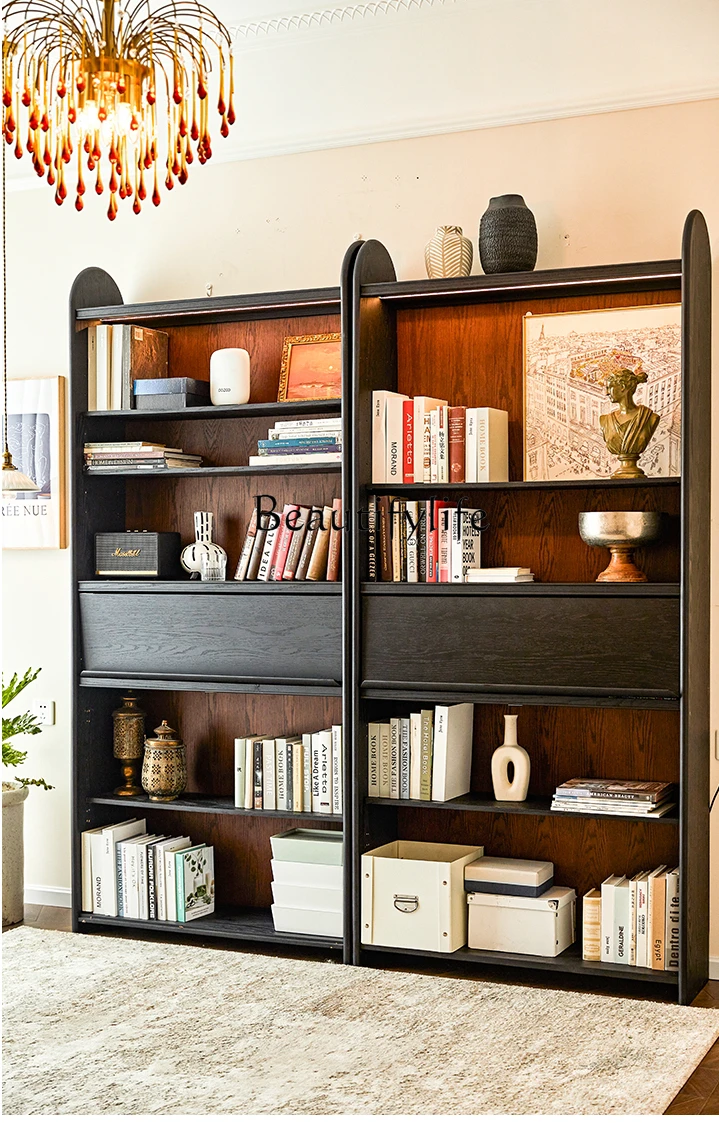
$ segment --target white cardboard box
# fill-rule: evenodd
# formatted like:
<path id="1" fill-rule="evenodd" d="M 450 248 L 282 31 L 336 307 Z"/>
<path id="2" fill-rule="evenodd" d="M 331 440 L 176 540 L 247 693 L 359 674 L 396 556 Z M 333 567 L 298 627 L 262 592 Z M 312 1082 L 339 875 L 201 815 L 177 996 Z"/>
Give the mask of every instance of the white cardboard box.
<path id="1" fill-rule="evenodd" d="M 271 886 L 274 903 L 283 907 L 316 909 L 326 911 L 343 911 L 343 889 L 335 889 L 311 887 L 299 885 L 290 885 L 273 882 Z"/>
<path id="2" fill-rule="evenodd" d="M 467 916 L 464 888 L 464 867 L 483 853 L 484 848 L 423 842 L 395 841 L 362 855 L 362 943 L 382 946 L 446 952 L 454 951 L 466 944 Z"/>
<path id="3" fill-rule="evenodd" d="M 313 935 L 343 937 L 343 915 L 341 911 L 334 911 L 304 908 L 284 907 L 273 903 L 271 907 L 275 930 L 281 932 L 289 932 Z"/>
<path id="4" fill-rule="evenodd" d="M 539 898 L 526 898 L 480 893 L 467 894 L 469 921 L 468 947 L 475 949 L 551 957 L 557 956 L 575 941 L 576 893 L 574 889 L 555 886 Z"/>
<path id="5" fill-rule="evenodd" d="M 343 831 L 301 828 L 295 828 L 281 834 L 270 836 L 272 858 L 286 862 L 317 863 L 317 864 L 343 866 Z"/>
<path id="6" fill-rule="evenodd" d="M 343 886 L 343 866 L 289 861 L 288 862 L 272 859 L 271 865 L 274 882 L 282 885 L 310 887 L 341 890 Z"/>

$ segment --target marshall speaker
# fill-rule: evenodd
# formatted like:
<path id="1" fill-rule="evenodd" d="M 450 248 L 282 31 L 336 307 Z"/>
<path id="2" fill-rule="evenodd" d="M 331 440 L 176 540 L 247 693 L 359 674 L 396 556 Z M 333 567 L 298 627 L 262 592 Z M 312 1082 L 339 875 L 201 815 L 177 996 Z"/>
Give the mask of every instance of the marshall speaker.
<path id="1" fill-rule="evenodd" d="M 99 533 L 95 535 L 95 576 L 116 577 L 180 578 L 184 576 L 180 564 L 181 540 L 180 533 L 168 532 L 130 531 L 129 532 Z"/>

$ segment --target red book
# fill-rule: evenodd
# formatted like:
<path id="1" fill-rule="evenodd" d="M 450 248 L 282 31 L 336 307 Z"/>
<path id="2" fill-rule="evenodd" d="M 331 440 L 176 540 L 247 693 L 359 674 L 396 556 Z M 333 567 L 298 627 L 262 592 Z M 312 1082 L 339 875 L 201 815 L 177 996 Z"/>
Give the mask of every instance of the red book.
<path id="1" fill-rule="evenodd" d="M 446 503 L 430 499 L 426 501 L 426 540 L 427 544 L 426 573 L 426 581 L 433 583 L 439 582 L 439 539 L 440 511 L 446 507 Z"/>
<path id="2" fill-rule="evenodd" d="M 403 483 L 414 483 L 415 479 L 414 470 L 414 402 L 412 398 L 403 402 Z"/>
<path id="3" fill-rule="evenodd" d="M 466 409 L 462 406 L 448 408 L 448 442 L 449 464 L 449 482 L 464 482 L 465 477 L 466 421 Z"/>
<path id="4" fill-rule="evenodd" d="M 285 504 L 278 533 L 277 542 L 269 571 L 268 580 L 282 580 L 284 569 L 293 536 L 291 529 L 287 524 L 287 516 L 290 511 L 299 511 L 299 505 Z"/>

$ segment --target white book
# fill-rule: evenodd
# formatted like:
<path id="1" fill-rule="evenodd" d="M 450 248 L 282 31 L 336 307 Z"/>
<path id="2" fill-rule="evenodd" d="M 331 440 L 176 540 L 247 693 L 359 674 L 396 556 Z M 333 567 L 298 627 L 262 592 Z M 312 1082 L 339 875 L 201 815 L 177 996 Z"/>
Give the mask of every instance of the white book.
<path id="1" fill-rule="evenodd" d="M 477 482 L 477 447 L 478 409 L 474 407 L 466 408 L 465 419 L 466 428 L 465 437 L 465 482 Z"/>
<path id="2" fill-rule="evenodd" d="M 319 748 L 319 805 L 318 809 L 320 814 L 332 814 L 332 729 L 321 730 L 317 735 Z"/>
<path id="3" fill-rule="evenodd" d="M 477 470 L 476 481 L 481 483 L 492 482 L 508 482 L 508 412 L 485 407 L 477 409 Z"/>
<path id="4" fill-rule="evenodd" d="M 138 919 L 142 918 L 141 904 L 140 853 L 143 845 L 150 841 L 155 841 L 159 836 L 148 833 L 137 838 L 131 838 L 120 844 L 124 849 L 123 878 L 126 877 L 124 898 L 126 910 L 123 915 Z"/>
<path id="5" fill-rule="evenodd" d="M 276 759 L 275 738 L 269 738 L 262 741 L 262 766 L 263 810 L 278 810 L 277 803 L 276 770 Z"/>
<path id="6" fill-rule="evenodd" d="M 95 411 L 98 409 L 97 402 L 97 329 L 95 325 L 91 325 L 87 330 L 88 366 L 88 411 Z"/>
<path id="7" fill-rule="evenodd" d="M 432 769 L 432 801 L 444 802 L 469 792 L 472 757 L 474 706 L 468 702 L 454 705 L 436 705 L 435 710 L 435 721 Z"/>
<path id="8" fill-rule="evenodd" d="M 601 887 L 601 962 L 615 962 L 615 949 L 614 945 L 615 933 L 615 887 L 626 879 L 622 876 L 612 875 L 603 881 Z"/>
<path id="9" fill-rule="evenodd" d="M 268 581 L 271 564 L 273 559 L 274 551 L 277 540 L 281 527 L 276 525 L 267 530 L 265 537 L 259 566 L 257 576 L 257 580 Z"/>
<path id="10" fill-rule="evenodd" d="M 146 823 L 144 819 L 135 819 L 103 828 L 101 834 L 91 836 L 93 892 L 93 912 L 103 915 L 118 916 L 117 887 L 117 867 L 116 844 L 120 841 L 134 835 L 138 836 L 146 832 Z"/>
<path id="11" fill-rule="evenodd" d="M 332 422 L 329 418 L 310 430 L 301 427 L 299 423 L 291 425 L 284 429 L 279 428 L 279 423 L 268 431 L 268 440 L 274 440 L 302 439 L 311 440 L 320 436 L 333 436 L 341 443 L 342 433 L 342 422 Z"/>
<path id="12" fill-rule="evenodd" d="M 406 508 L 407 524 L 406 550 L 407 572 L 407 583 L 415 583 L 419 582 L 419 565 L 418 544 L 419 522 L 419 502 L 415 500 L 407 500 Z"/>
<path id="13" fill-rule="evenodd" d="M 333 725 L 331 730 L 332 760 L 332 813 L 336 815 L 342 815 L 342 794 L 343 778 L 342 755 L 342 725 Z"/>
<path id="14" fill-rule="evenodd" d="M 449 403 L 443 399 L 439 399 L 428 396 L 416 396 L 414 400 L 413 434 L 414 438 L 414 479 L 415 483 L 431 482 L 430 467 L 430 411 L 441 405 L 446 407 Z"/>
<path id="15" fill-rule="evenodd" d="M 340 464 L 342 460 L 342 452 L 336 451 L 324 453 L 297 453 L 270 455 L 250 455 L 247 461 L 250 467 L 263 467 L 280 466 L 287 467 L 299 465 Z"/>
<path id="16" fill-rule="evenodd" d="M 629 957 L 628 961 L 631 966 L 636 965 L 636 947 L 637 925 L 637 885 L 643 874 L 640 873 L 635 875 L 629 881 Z"/>
<path id="17" fill-rule="evenodd" d="M 163 835 L 152 835 L 145 841 L 137 844 L 138 893 L 139 906 L 138 913 L 138 919 L 149 919 L 149 891 L 148 868 L 148 848 L 163 838 Z"/>
<path id="18" fill-rule="evenodd" d="M 307 418 L 305 419 L 280 420 L 274 422 L 274 428 L 279 430 L 296 429 L 307 429 L 334 428 L 341 432 L 342 421 L 325 418 Z"/>
<path id="19" fill-rule="evenodd" d="M 401 486 L 403 481 L 404 403 L 408 398 L 404 395 L 394 394 L 386 399 L 386 482 Z"/>
<path id="20" fill-rule="evenodd" d="M 240 808 L 246 808 L 246 768 L 247 764 L 246 747 L 246 738 L 243 737 L 234 739 L 234 765 L 235 769 L 234 780 L 234 806 Z"/>
<path id="21" fill-rule="evenodd" d="M 385 390 L 376 390 L 372 394 L 372 483 L 385 483 L 389 481 L 387 461 L 387 402 L 394 397 L 404 401 L 404 396 Z M 401 451 L 400 454 L 400 469 L 399 482 L 402 482 Z"/>
<path id="22" fill-rule="evenodd" d="M 400 718 L 390 718 L 390 798 L 395 799 L 400 799 L 400 751 L 401 733 Z"/>
<path id="23" fill-rule="evenodd" d="M 636 936 L 635 965 L 641 967 L 648 967 L 648 883 L 649 871 L 644 871 L 636 878 Z"/>
<path id="24" fill-rule="evenodd" d="M 305 813 L 314 811 L 313 802 L 313 764 L 312 741 L 312 734 L 307 733 L 302 735 L 303 753 L 303 782 L 302 809 Z"/>
<path id="25" fill-rule="evenodd" d="M 379 794 L 381 798 L 390 798 L 391 773 L 390 750 L 390 723 L 379 723 L 379 779 L 380 789 Z"/>
<path id="26" fill-rule="evenodd" d="M 400 799 L 410 799 L 410 765 L 411 761 L 410 742 L 410 719 L 403 717 L 399 719 L 400 721 L 400 772 L 399 795 Z"/>
<path id="27" fill-rule="evenodd" d="M 484 569 L 471 568 L 467 570 L 466 579 L 466 583 L 534 583 L 534 577 L 531 573 L 524 575 L 487 574 Z"/>
<path id="28" fill-rule="evenodd" d="M 666 873 L 666 919 L 665 942 L 665 955 L 664 970 L 678 971 L 679 966 L 680 924 L 679 871 L 677 868 Z"/>
<path id="29" fill-rule="evenodd" d="M 320 787 L 320 759 L 321 753 L 320 732 L 311 734 L 312 783 L 311 807 L 312 813 L 321 813 Z"/>
<path id="30" fill-rule="evenodd" d="M 101 412 L 111 409 L 110 385 L 111 369 L 112 325 L 99 324 L 96 328 L 96 409 Z"/>
<path id="31" fill-rule="evenodd" d="M 276 810 L 292 810 L 288 803 L 289 790 L 287 738 L 275 738 L 276 789 Z"/>
<path id="32" fill-rule="evenodd" d="M 254 806 L 254 743 L 252 738 L 249 737 L 244 739 L 245 743 L 244 794 L 244 801 L 243 806 L 247 809 L 252 809 Z"/>
<path id="33" fill-rule="evenodd" d="M 82 832 L 81 841 L 81 866 L 82 882 L 81 903 L 82 911 L 88 913 L 93 911 L 92 851 L 92 836 L 101 835 L 103 828 L 99 827 Z"/>
<path id="34" fill-rule="evenodd" d="M 630 951 L 630 886 L 629 881 L 626 877 L 614 886 L 614 909 L 613 930 L 614 962 L 625 965 L 629 965 Z"/>
<path id="35" fill-rule="evenodd" d="M 421 713 L 411 713 L 410 718 L 410 799 L 421 799 Z"/>
<path id="36" fill-rule="evenodd" d="M 378 723 L 368 723 L 368 797 L 375 798 L 380 796 L 379 761 L 380 735 L 380 727 Z"/>
<path id="37" fill-rule="evenodd" d="M 123 409 L 122 391 L 123 352 L 125 325 L 113 325 L 111 340 L 110 389 L 111 410 L 119 410 Z"/>
<path id="38" fill-rule="evenodd" d="M 438 450 L 439 428 L 439 407 L 430 410 L 430 478 L 429 482 L 434 483 L 438 482 Z"/>
<path id="39" fill-rule="evenodd" d="M 291 744 L 292 784 L 292 812 L 301 812 L 305 811 L 304 802 L 304 748 L 302 739 L 294 738 Z"/>
<path id="40" fill-rule="evenodd" d="M 156 846 L 155 865 L 157 911 L 157 919 L 161 921 L 167 920 L 166 887 L 166 865 L 165 854 L 190 846 L 190 836 L 176 836 L 165 841 L 159 842 Z"/>
<path id="41" fill-rule="evenodd" d="M 473 516 L 478 524 L 479 512 L 469 509 L 457 510 L 452 508 L 451 515 L 450 569 L 450 578 L 452 583 L 467 583 L 468 571 L 478 569 L 481 563 L 481 532 L 478 525 L 472 525 Z"/>
<path id="42" fill-rule="evenodd" d="M 448 432 L 448 407 L 442 404 L 438 409 L 437 440 L 437 482 L 442 483 L 449 482 Z"/>
<path id="43" fill-rule="evenodd" d="M 116 846 L 117 910 L 118 917 L 126 917 L 130 915 L 129 908 L 129 897 L 130 871 L 127 840 L 121 840 Z"/>

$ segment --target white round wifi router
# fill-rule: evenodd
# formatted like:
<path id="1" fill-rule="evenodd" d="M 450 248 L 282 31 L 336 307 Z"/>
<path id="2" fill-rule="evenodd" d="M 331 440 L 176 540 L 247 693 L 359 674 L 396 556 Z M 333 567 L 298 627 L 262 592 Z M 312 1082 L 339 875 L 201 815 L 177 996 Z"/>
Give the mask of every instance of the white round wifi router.
<path id="1" fill-rule="evenodd" d="M 210 394 L 213 405 L 235 405 L 246 404 L 250 397 L 250 357 L 247 350 L 240 348 L 226 348 L 213 351 L 210 360 Z"/>

